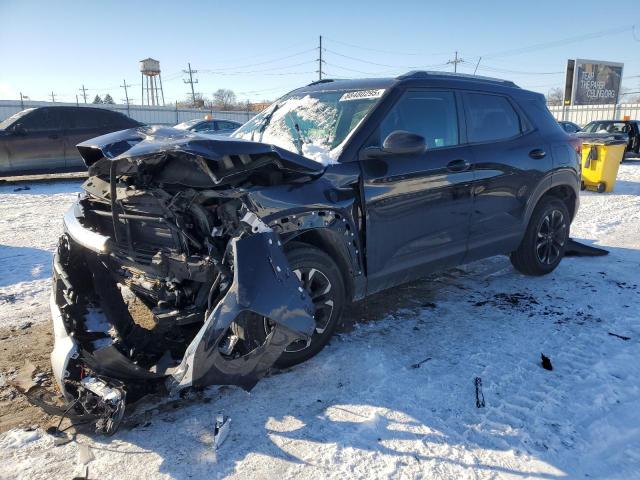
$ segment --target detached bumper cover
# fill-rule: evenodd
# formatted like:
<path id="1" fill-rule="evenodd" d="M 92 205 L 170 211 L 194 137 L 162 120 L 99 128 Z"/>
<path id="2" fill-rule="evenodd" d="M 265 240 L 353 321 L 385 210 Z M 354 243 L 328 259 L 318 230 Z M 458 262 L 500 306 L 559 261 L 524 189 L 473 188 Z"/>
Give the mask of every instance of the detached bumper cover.
<path id="1" fill-rule="evenodd" d="M 278 235 L 273 232 L 263 232 L 246 237 L 240 240 L 232 240 L 235 270 L 233 283 L 226 294 L 206 320 L 203 326 L 187 349 L 184 359 L 168 383 L 169 389 L 174 390 L 190 386 L 202 386 L 214 384 L 234 384 L 250 390 L 281 355 L 289 344 L 297 340 L 310 338 L 315 328 L 315 321 L 313 317 L 313 305 L 310 298 L 289 266 L 281 247 Z M 220 352 L 218 347 L 231 323 L 244 312 L 250 312 L 272 320 L 275 324 L 264 344 L 242 357 L 235 359 L 227 359 Z"/>

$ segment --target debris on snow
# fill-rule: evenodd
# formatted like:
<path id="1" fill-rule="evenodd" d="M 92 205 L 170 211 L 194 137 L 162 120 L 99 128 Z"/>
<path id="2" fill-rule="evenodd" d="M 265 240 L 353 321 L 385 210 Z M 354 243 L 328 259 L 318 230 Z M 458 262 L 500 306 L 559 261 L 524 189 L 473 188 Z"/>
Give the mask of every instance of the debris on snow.
<path id="1" fill-rule="evenodd" d="M 215 450 L 219 449 L 224 442 L 228 435 L 230 427 L 231 420 L 229 417 L 219 413 L 216 417 L 214 428 L 214 432 L 213 445 Z"/>
<path id="2" fill-rule="evenodd" d="M 474 384 L 475 384 L 476 402 L 476 406 L 477 408 L 481 408 L 485 407 L 485 401 L 484 396 L 482 390 L 482 381 L 480 377 L 475 377 Z"/>
<path id="3" fill-rule="evenodd" d="M 413 369 L 417 369 L 421 367 L 421 365 L 431 360 L 431 357 L 429 357 L 417 363 L 412 364 L 411 367 Z"/>
<path id="4" fill-rule="evenodd" d="M 553 370 L 553 367 L 550 358 L 541 353 L 541 364 L 544 369 L 551 371 Z"/>
<path id="5" fill-rule="evenodd" d="M 612 332 L 608 332 L 608 335 L 616 337 L 621 339 L 625 341 L 630 340 L 631 337 L 626 336 L 617 334 Z"/>

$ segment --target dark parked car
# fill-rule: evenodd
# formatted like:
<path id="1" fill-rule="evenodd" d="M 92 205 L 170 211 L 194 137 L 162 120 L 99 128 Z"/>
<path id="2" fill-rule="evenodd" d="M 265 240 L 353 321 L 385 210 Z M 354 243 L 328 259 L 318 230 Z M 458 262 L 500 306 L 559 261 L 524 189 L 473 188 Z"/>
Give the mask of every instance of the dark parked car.
<path id="1" fill-rule="evenodd" d="M 581 129 L 578 125 L 572 122 L 566 121 L 559 121 L 560 126 L 561 126 L 565 131 L 566 132 L 571 134 L 579 132 Z"/>
<path id="2" fill-rule="evenodd" d="M 181 129 L 203 134 L 211 134 L 227 136 L 231 134 L 243 124 L 228 120 L 205 120 L 195 119 L 178 124 L 173 128 Z"/>
<path id="3" fill-rule="evenodd" d="M 100 108 L 64 106 L 52 106 L 25 109 L 0 122 L 0 175 L 12 175 L 28 173 L 46 173 L 87 169 L 76 148 L 77 144 L 88 139 L 111 132 L 141 126 L 142 124 L 120 113 Z"/>
<path id="4" fill-rule="evenodd" d="M 629 120 L 615 121 L 611 120 L 609 121 L 595 121 L 591 122 L 584 127 L 581 131 L 590 134 L 606 134 L 621 139 L 627 140 L 626 152 L 640 153 L 640 122 L 636 120 Z"/>
<path id="5" fill-rule="evenodd" d="M 124 409 L 125 399 L 134 401 L 147 393 L 230 383 L 249 389 L 273 366 L 291 366 L 319 353 L 331 336 L 347 303 L 433 272 L 494 255 L 509 255 L 516 270 L 528 275 L 544 275 L 554 270 L 563 258 L 571 222 L 578 208 L 580 142 L 562 131 L 546 107 L 544 97 L 506 81 L 440 73 L 414 72 L 392 79 L 318 81 L 287 94 L 228 138 L 216 139 L 177 134 L 175 129 L 139 128 L 95 138 L 77 146 L 90 170 L 83 194 L 64 218 L 64 229 L 54 261 L 52 311 L 55 336 L 52 367 L 60 389 L 78 414 L 99 416 L 98 429 L 112 432 Z"/>

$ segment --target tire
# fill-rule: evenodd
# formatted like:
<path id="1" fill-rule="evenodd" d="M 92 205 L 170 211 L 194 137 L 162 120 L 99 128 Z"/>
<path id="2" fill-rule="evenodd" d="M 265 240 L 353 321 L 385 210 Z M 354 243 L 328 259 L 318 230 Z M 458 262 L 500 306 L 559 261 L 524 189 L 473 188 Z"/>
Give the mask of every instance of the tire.
<path id="1" fill-rule="evenodd" d="M 532 276 L 539 276 L 547 274 L 553 271 L 563 258 L 569 236 L 570 222 L 569 212 L 563 201 L 553 197 L 543 197 L 536 207 L 531 217 L 524 236 L 518 249 L 510 254 L 511 264 L 521 273 Z"/>
<path id="2" fill-rule="evenodd" d="M 582 191 L 586 190 L 586 185 L 584 181 L 581 181 L 580 190 Z"/>
<path id="3" fill-rule="evenodd" d="M 285 253 L 290 265 L 291 270 L 299 277 L 310 295 L 317 298 L 314 302 L 317 306 L 315 315 L 317 327 L 309 342 L 302 341 L 291 343 L 275 363 L 278 368 L 286 368 L 303 362 L 318 354 L 328 342 L 339 322 L 346 300 L 346 296 L 343 278 L 338 266 L 325 252 L 313 246 L 299 242 L 291 242 L 285 246 Z M 253 321 L 243 322 L 241 334 L 248 343 L 255 346 L 263 343 L 273 325 L 271 321 L 267 319 L 254 318 Z"/>
<path id="4" fill-rule="evenodd" d="M 599 182 L 597 186 L 597 192 L 600 193 L 604 193 L 606 189 L 606 184 L 603 182 Z"/>

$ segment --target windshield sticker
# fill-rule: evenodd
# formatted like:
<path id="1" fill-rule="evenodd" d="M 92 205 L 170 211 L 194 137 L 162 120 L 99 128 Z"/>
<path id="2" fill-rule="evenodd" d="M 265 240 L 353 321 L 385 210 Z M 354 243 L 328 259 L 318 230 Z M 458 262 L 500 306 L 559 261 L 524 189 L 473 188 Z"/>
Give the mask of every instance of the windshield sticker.
<path id="1" fill-rule="evenodd" d="M 357 100 L 366 99 L 372 99 L 381 97 L 385 91 L 385 89 L 373 89 L 371 90 L 365 90 L 353 91 L 347 92 L 342 95 L 339 100 L 340 102 Z"/>

